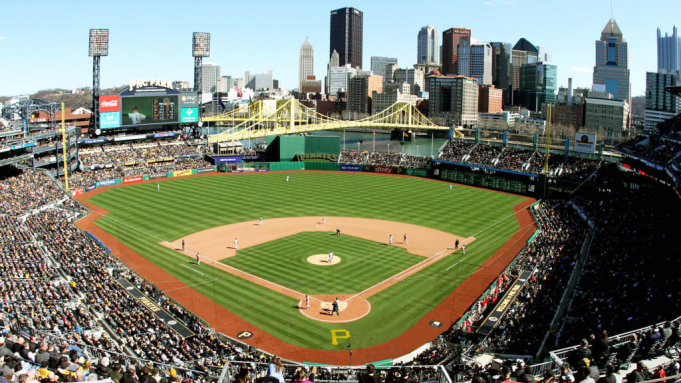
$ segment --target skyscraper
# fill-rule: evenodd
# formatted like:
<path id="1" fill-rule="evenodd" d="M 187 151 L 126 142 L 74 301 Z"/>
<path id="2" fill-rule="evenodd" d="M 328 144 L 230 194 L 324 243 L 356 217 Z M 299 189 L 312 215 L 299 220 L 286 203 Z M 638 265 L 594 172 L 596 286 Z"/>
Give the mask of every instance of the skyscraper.
<path id="1" fill-rule="evenodd" d="M 417 64 L 430 64 L 435 65 L 439 64 L 439 45 L 437 31 L 433 26 L 423 26 L 418 34 L 417 41 Z"/>
<path id="2" fill-rule="evenodd" d="M 674 117 L 681 112 L 681 97 L 677 97 L 664 88 L 671 86 L 678 86 L 681 82 L 681 73 L 677 71 L 660 70 L 658 73 L 650 72 L 646 72 L 646 102 L 644 120 L 646 130 L 654 130 L 658 123 Z"/>
<path id="3" fill-rule="evenodd" d="M 476 79 L 479 85 L 492 85 L 492 48 L 490 44 L 485 43 L 471 44 L 470 47 L 466 47 L 461 44 L 459 45 L 458 54 L 458 73 L 463 76 L 472 77 Z"/>
<path id="4" fill-rule="evenodd" d="M 443 32 L 443 37 L 441 57 L 442 65 L 442 72 L 445 76 L 458 74 L 458 46 L 462 39 L 466 41 L 470 44 L 471 30 L 460 28 L 452 28 Z"/>
<path id="5" fill-rule="evenodd" d="M 491 43 L 493 49 L 492 58 L 492 82 L 495 87 L 501 89 L 503 92 L 503 105 L 505 106 L 513 104 L 512 90 L 512 46 L 510 43 L 496 42 Z"/>
<path id="6" fill-rule="evenodd" d="M 201 67 L 202 74 L 202 86 L 201 93 L 210 93 L 216 91 L 217 83 L 220 76 L 220 66 L 217 65 L 217 63 L 209 62 L 204 62 Z"/>
<path id="7" fill-rule="evenodd" d="M 388 78 L 386 76 L 386 67 L 393 64 L 397 65 L 398 61 L 397 58 L 383 57 L 371 56 L 371 71 L 376 75 L 382 76 L 385 83 L 393 77 Z"/>
<path id="8" fill-rule="evenodd" d="M 355 8 L 342 8 L 331 11 L 330 22 L 330 47 L 329 54 L 331 55 L 334 50 L 338 52 L 339 56 L 339 65 L 351 64 L 352 68 L 362 68 L 363 42 L 363 13 Z"/>
<path id="9" fill-rule="evenodd" d="M 662 37 L 660 28 L 657 29 L 657 50 L 658 72 L 662 70 L 677 71 L 681 71 L 681 36 L 679 36 L 675 25 L 671 37 L 666 32 L 664 37 Z"/>
<path id="10" fill-rule="evenodd" d="M 613 18 L 611 18 L 601 33 L 601 39 L 595 42 L 596 52 L 596 63 L 593 74 L 593 85 L 604 85 L 606 92 L 611 93 L 615 99 L 629 101 L 631 85 L 630 82 L 630 71 L 628 68 L 628 46 L 619 27 Z"/>
<path id="11" fill-rule="evenodd" d="M 308 76 L 314 76 L 314 50 L 307 37 L 300 49 L 299 70 L 299 90 L 303 89 L 302 88 L 302 82 L 308 79 Z"/>
<path id="12" fill-rule="evenodd" d="M 330 94 L 330 88 L 331 68 L 339 67 L 339 57 L 338 53 L 334 50 L 331 55 L 330 58 L 329 64 L 327 66 L 327 75 L 325 79 L 325 92 L 326 94 Z"/>

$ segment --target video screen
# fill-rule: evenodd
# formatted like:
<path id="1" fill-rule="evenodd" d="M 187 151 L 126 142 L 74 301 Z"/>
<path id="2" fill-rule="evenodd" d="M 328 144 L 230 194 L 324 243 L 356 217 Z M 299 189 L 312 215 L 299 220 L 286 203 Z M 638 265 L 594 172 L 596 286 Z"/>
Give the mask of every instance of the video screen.
<path id="1" fill-rule="evenodd" d="M 177 123 L 179 110 L 178 103 L 178 96 L 175 95 L 171 96 L 164 96 L 122 97 L 122 126 L 135 126 L 152 124 L 173 123 Z"/>

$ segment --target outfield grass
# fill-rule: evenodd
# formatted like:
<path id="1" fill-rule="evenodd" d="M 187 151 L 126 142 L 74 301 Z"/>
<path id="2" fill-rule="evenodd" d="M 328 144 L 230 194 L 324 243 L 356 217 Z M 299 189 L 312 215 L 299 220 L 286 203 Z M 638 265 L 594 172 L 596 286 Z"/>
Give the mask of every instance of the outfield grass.
<path id="1" fill-rule="evenodd" d="M 98 225 L 137 252 L 187 284 L 206 282 L 197 273 L 181 265 L 186 263 L 186 256 L 157 244 L 162 240 L 171 241 L 208 228 L 253 220 L 262 215 L 265 219 L 298 216 L 340 216 L 379 219 L 414 224 L 448 232 L 463 237 L 475 236 L 477 240 L 468 246 L 466 263 L 457 263 L 459 255 L 450 255 L 401 282 L 371 297 L 372 313 L 357 321 L 343 324 L 322 323 L 305 317 L 292 308 L 297 304 L 296 300 L 217 269 L 214 274 L 221 279 L 214 284 L 199 284 L 193 288 L 263 330 L 288 343 L 313 349 L 344 350 L 350 341 L 355 349 L 388 341 L 410 328 L 426 313 L 434 307 L 513 235 L 519 226 L 511 208 L 525 198 L 486 190 L 454 185 L 452 192 L 446 183 L 410 177 L 387 177 L 368 174 L 308 173 L 255 173 L 173 179 L 160 182 L 162 190 L 156 191 L 156 182 L 111 189 L 87 200 L 110 211 L 109 215 L 96 221 Z M 335 346 L 331 344 L 330 330 L 343 329 L 350 331 L 352 338 Z"/>
<path id="2" fill-rule="evenodd" d="M 406 249 L 394 246 L 386 246 L 380 243 L 347 235 L 337 236 L 333 233 L 325 232 L 305 232 L 264 243 L 238 251 L 236 256 L 225 259 L 221 262 L 246 272 L 300 292 L 313 295 L 340 294 L 353 294 L 358 293 L 424 260 L 424 257 L 408 253 Z M 333 250 L 334 256 L 342 259 L 340 263 L 327 266 L 313 265 L 306 260 L 309 256 L 317 254 L 327 254 Z"/>

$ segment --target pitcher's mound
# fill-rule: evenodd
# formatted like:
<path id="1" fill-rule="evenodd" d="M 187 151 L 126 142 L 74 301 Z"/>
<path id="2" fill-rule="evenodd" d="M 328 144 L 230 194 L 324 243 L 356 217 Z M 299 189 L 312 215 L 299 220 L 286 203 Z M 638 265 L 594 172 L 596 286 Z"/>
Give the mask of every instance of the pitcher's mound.
<path id="1" fill-rule="evenodd" d="M 323 302 L 319 305 L 321 306 L 321 310 L 328 312 L 326 313 L 331 313 L 333 309 L 333 302 Z M 343 301 L 339 301 L 339 312 L 343 312 L 348 306 L 347 302 Z"/>
<path id="2" fill-rule="evenodd" d="M 337 264 L 341 262 L 341 258 L 335 255 L 334 256 L 331 262 L 329 262 L 329 255 L 327 254 L 318 254 L 308 257 L 307 260 L 308 262 L 315 265 L 325 266 Z"/>

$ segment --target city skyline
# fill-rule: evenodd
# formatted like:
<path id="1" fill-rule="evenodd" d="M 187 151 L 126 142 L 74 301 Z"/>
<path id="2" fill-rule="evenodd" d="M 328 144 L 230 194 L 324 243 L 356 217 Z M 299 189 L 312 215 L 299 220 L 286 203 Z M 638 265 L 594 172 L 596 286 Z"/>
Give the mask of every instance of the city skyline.
<path id="1" fill-rule="evenodd" d="M 54 23 L 41 22 L 25 23 L 18 18 L 8 19 L 0 33 L 0 51 L 5 59 L 0 62 L 0 95 L 7 96 L 32 93 L 41 89 L 60 88 L 70 89 L 91 86 L 92 64 L 87 55 L 87 36 L 89 28 L 109 28 L 111 35 L 110 55 L 102 59 L 102 88 L 124 85 L 131 79 L 165 78 L 192 81 L 191 33 L 195 31 L 211 32 L 211 56 L 208 60 L 221 66 L 223 74 L 238 78 L 245 71 L 260 73 L 273 68 L 285 89 L 297 88 L 300 41 L 308 35 L 312 46 L 329 46 L 329 12 L 344 7 L 354 7 L 364 13 L 363 60 L 366 66 L 372 56 L 396 57 L 404 68 L 416 63 L 418 31 L 425 25 L 433 25 L 439 32 L 456 27 L 472 29 L 472 36 L 484 42 L 504 41 L 513 44 L 521 38 L 548 49 L 558 69 L 560 86 L 567 86 L 567 77 L 573 77 L 575 87 L 590 87 L 595 56 L 593 42 L 610 16 L 610 1 L 595 2 L 578 1 L 569 7 L 537 1 L 494 1 L 467 2 L 470 15 L 456 17 L 457 4 L 446 5 L 436 12 L 411 13 L 397 28 L 392 20 L 403 15 L 399 1 L 389 8 L 376 4 L 350 4 L 333 1 L 321 4 L 302 1 L 301 5 L 309 17 L 307 22 L 285 27 L 262 28 L 246 19 L 233 19 L 226 25 L 204 18 L 181 20 L 185 13 L 179 2 L 169 1 L 165 8 L 125 1 L 111 8 L 101 4 L 75 2 L 81 5 L 66 8 L 47 2 L 39 2 L 52 20 L 65 19 L 72 20 L 55 33 Z M 674 12 L 658 12 L 632 0 L 615 2 L 615 19 L 629 42 L 632 96 L 644 94 L 646 72 L 657 69 L 656 28 L 669 32 L 676 23 Z M 289 5 L 267 1 L 259 20 L 274 21 L 298 16 Z M 220 14 L 220 10 L 235 12 L 247 6 L 242 4 L 228 5 L 216 4 L 211 6 L 197 5 L 197 14 Z M 317 52 L 314 73 L 326 73 L 326 48 Z M 5 5 L 9 13 L 18 14 L 29 9 L 27 5 L 12 3 Z M 676 6 L 674 1 L 660 0 L 655 8 Z M 559 9 L 561 17 L 558 21 L 546 15 L 556 14 Z M 581 6 L 589 6 L 592 12 L 584 13 Z M 573 27 L 578 19 L 580 28 Z"/>

